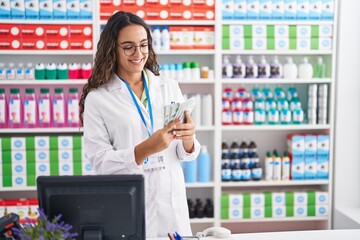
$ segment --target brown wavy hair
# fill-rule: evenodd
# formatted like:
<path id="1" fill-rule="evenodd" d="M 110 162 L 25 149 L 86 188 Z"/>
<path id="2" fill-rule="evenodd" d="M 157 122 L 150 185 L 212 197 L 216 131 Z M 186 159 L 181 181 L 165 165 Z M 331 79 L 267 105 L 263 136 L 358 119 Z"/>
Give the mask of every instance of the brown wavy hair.
<path id="1" fill-rule="evenodd" d="M 107 23 L 101 33 L 99 41 L 97 45 L 97 50 L 92 70 L 92 74 L 83 88 L 82 95 L 79 102 L 80 112 L 80 118 L 81 126 L 83 126 L 83 116 L 85 108 L 85 101 L 86 97 L 91 90 L 92 89 L 97 88 L 110 80 L 112 73 L 117 72 L 118 64 L 116 51 L 118 34 L 124 27 L 131 25 L 139 25 L 143 26 L 147 33 L 148 45 L 149 50 L 148 57 L 145 67 L 157 76 L 159 75 L 159 65 L 157 61 L 155 53 L 152 47 L 152 39 L 149 26 L 139 17 L 133 13 L 120 11 L 110 17 Z"/>

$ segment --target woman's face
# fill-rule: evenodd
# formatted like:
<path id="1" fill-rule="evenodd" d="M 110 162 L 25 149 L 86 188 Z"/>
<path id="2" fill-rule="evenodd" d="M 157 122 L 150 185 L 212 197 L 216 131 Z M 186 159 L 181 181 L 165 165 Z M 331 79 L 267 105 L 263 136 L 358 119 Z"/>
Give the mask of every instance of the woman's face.
<path id="1" fill-rule="evenodd" d="M 141 73 L 148 58 L 148 51 L 149 53 L 147 33 L 143 26 L 139 25 L 129 25 L 121 30 L 118 35 L 117 42 L 117 56 L 119 65 L 118 68 L 118 73 L 121 73 L 123 75 L 131 75 L 135 73 Z"/>

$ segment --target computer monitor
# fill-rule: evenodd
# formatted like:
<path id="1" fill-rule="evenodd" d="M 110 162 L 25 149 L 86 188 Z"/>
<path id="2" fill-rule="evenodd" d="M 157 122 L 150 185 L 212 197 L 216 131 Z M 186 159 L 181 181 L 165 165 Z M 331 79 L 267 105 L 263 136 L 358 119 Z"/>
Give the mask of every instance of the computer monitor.
<path id="1" fill-rule="evenodd" d="M 61 220 L 73 226 L 72 232 L 77 232 L 79 236 L 75 239 L 94 240 L 98 240 L 102 239 L 106 240 L 133 239 L 145 239 L 145 217 L 144 194 L 144 179 L 142 175 L 98 175 L 96 176 L 41 176 L 37 178 L 37 187 L 39 204 L 39 208 L 44 210 L 45 214 L 51 219 L 55 216 L 62 214 Z"/>

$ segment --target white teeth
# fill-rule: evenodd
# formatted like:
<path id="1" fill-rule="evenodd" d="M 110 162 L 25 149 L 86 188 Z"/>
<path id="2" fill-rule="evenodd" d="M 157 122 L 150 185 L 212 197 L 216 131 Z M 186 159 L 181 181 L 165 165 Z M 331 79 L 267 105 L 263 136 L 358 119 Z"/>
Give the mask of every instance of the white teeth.
<path id="1" fill-rule="evenodd" d="M 136 63 L 140 63 L 141 62 L 141 58 L 140 60 L 133 60 L 130 62 Z"/>

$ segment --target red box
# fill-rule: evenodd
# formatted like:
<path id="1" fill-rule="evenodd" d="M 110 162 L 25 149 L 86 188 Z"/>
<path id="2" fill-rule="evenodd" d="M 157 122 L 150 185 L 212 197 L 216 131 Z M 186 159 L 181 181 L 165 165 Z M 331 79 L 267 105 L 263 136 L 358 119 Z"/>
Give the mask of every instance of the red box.
<path id="1" fill-rule="evenodd" d="M 192 0 L 193 4 L 193 7 L 196 8 L 212 8 L 214 11 L 215 7 L 215 0 Z"/>
<path id="2" fill-rule="evenodd" d="M 90 25 L 71 25 L 69 26 L 70 38 L 83 37 L 92 37 L 92 26 Z"/>
<path id="3" fill-rule="evenodd" d="M 120 6 L 121 4 L 121 0 L 100 0 L 100 10 L 102 6 Z"/>
<path id="4" fill-rule="evenodd" d="M 169 0 L 145 0 L 145 6 L 148 7 L 164 7 L 162 8 L 170 6 Z"/>
<path id="5" fill-rule="evenodd" d="M 45 45 L 46 45 L 46 49 L 51 50 L 65 50 L 69 49 L 69 41 L 66 39 L 58 39 L 50 38 L 52 39 L 47 39 Z"/>
<path id="6" fill-rule="evenodd" d="M 168 20 L 169 18 L 169 12 L 168 8 L 160 7 L 148 7 L 146 10 L 146 19 L 149 20 Z"/>
<path id="7" fill-rule="evenodd" d="M 130 12 L 134 14 L 143 19 L 145 19 L 146 13 L 144 9 L 145 8 L 140 8 L 136 6 L 135 7 L 131 7 L 129 6 L 125 8 L 125 5 L 123 9 L 123 10 L 129 12 Z"/>
<path id="8" fill-rule="evenodd" d="M 61 39 L 67 38 L 65 39 L 69 38 L 69 26 L 67 25 L 46 25 L 44 26 L 45 32 L 45 37 L 48 38 L 63 38 Z"/>
<path id="9" fill-rule="evenodd" d="M 194 48 L 197 49 L 214 49 L 215 47 L 215 36 L 214 27 L 212 26 L 194 26 Z"/>
<path id="10" fill-rule="evenodd" d="M 45 36 L 45 30 L 43 26 L 44 25 L 30 25 L 24 24 L 21 31 L 22 33 L 22 37 L 25 38 L 43 37 Z"/>
<path id="11" fill-rule="evenodd" d="M 17 50 L 21 49 L 21 43 L 20 39 L 16 38 L 13 38 L 8 37 L 4 38 L 0 38 L 0 49 L 5 50 Z"/>
<path id="12" fill-rule="evenodd" d="M 184 8 L 180 7 L 182 8 L 171 8 L 171 10 L 169 14 L 170 15 L 169 18 L 171 20 L 191 20 L 192 18 L 193 13 L 192 8 Z"/>
<path id="13" fill-rule="evenodd" d="M 213 8 L 194 8 L 193 11 L 193 20 L 214 20 L 215 18 L 215 12 Z"/>
<path id="14" fill-rule="evenodd" d="M 193 6 L 193 0 L 169 0 L 169 3 L 172 8 L 173 11 L 173 8 L 181 7 L 185 7 L 188 8 Z"/>
<path id="15" fill-rule="evenodd" d="M 22 49 L 25 50 L 41 50 L 45 49 L 45 41 L 43 39 L 35 38 L 27 38 L 22 40 Z"/>
<path id="16" fill-rule="evenodd" d="M 193 48 L 193 44 L 194 34 L 193 27 L 187 26 L 170 26 L 169 29 L 171 37 L 170 44 L 170 49 L 191 49 Z"/>
<path id="17" fill-rule="evenodd" d="M 86 38 L 74 38 L 76 39 L 71 39 L 71 42 L 69 44 L 69 49 L 76 50 L 92 50 L 93 46 L 92 39 Z"/>
<path id="18" fill-rule="evenodd" d="M 7 24 L 0 24 L 0 37 L 21 37 L 21 25 Z"/>
<path id="19" fill-rule="evenodd" d="M 125 7 L 129 6 L 132 7 L 130 6 L 135 7 L 144 7 L 145 3 L 145 1 L 141 0 L 123 0 L 122 3 L 122 4 L 124 8 L 125 11 Z"/>
<path id="20" fill-rule="evenodd" d="M 123 10 L 122 5 L 118 6 L 115 6 L 111 5 L 112 6 L 105 6 L 100 9 L 100 19 L 103 20 L 108 20 L 110 17 L 111 16 L 115 13 L 119 11 L 122 11 Z"/>

